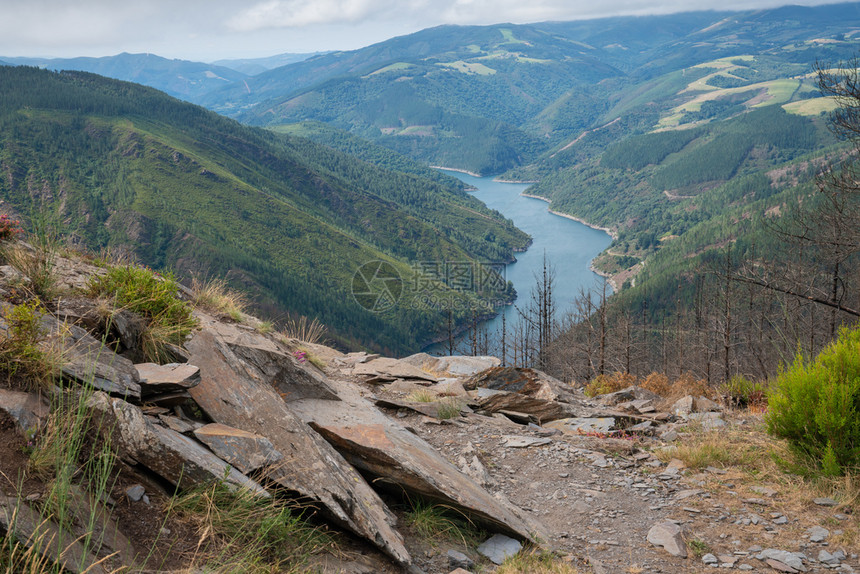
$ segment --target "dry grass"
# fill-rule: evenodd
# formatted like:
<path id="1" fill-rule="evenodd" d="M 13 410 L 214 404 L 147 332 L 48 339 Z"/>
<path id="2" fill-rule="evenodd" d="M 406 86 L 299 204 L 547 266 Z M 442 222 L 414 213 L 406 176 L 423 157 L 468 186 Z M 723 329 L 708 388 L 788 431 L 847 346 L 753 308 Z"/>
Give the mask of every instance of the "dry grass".
<path id="1" fill-rule="evenodd" d="M 806 528 L 815 525 L 823 525 L 832 530 L 842 530 L 841 534 L 830 539 L 831 546 L 853 548 L 860 546 L 860 514 L 848 511 L 860 504 L 860 474 L 856 473 L 840 477 L 821 477 L 820 473 L 806 472 L 812 469 L 798 468 L 794 458 L 786 442 L 767 434 L 762 415 L 751 409 L 734 414 L 748 421 L 742 426 L 731 426 L 713 431 L 704 431 L 691 425 L 689 435 L 682 438 L 678 445 L 655 452 L 656 456 L 665 462 L 673 458 L 682 460 L 691 471 L 700 473 L 695 476 L 711 494 L 707 507 L 719 502 L 734 512 L 749 512 L 741 501 L 752 499 L 765 499 L 768 512 L 778 512 L 799 520 L 780 529 L 777 538 L 771 541 L 772 545 L 783 541 L 788 544 L 802 536 Z M 813 499 L 830 496 L 840 504 L 836 509 L 814 505 Z M 845 521 L 834 521 L 832 515 L 841 512 L 849 516 Z M 708 467 L 717 467 L 722 473 L 699 472 Z M 776 492 L 772 497 L 762 494 L 762 486 Z M 696 506 L 695 502 L 691 499 L 689 505 Z"/>
<path id="2" fill-rule="evenodd" d="M 552 554 L 540 551 L 524 551 L 508 559 L 494 572 L 497 574 L 579 574 L 580 571 L 564 558 L 559 557 Z"/>
<path id="3" fill-rule="evenodd" d="M 194 295 L 193 304 L 197 307 L 213 312 L 223 314 L 238 322 L 242 321 L 244 312 L 247 307 L 247 301 L 244 294 L 229 288 L 223 279 L 199 280 L 195 277 L 192 281 L 191 289 Z"/>
<path id="4" fill-rule="evenodd" d="M 407 396 L 407 400 L 414 402 L 430 403 L 435 401 L 437 397 L 435 394 L 428 390 L 416 390 L 411 393 Z"/>
<path id="5" fill-rule="evenodd" d="M 326 328 L 318 319 L 308 320 L 306 316 L 302 316 L 298 319 L 289 318 L 285 323 L 281 334 L 286 339 L 294 339 L 305 343 L 314 344 L 323 344 L 325 339 Z"/>

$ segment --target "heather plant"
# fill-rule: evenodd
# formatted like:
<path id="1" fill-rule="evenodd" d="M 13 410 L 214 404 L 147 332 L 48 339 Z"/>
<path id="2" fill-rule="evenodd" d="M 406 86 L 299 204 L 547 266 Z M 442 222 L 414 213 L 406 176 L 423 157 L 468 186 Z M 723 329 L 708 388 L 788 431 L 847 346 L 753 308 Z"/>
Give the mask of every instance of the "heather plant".
<path id="1" fill-rule="evenodd" d="M 839 338 L 828 346 L 812 361 L 799 354 L 792 365 L 780 373 L 768 396 L 767 426 L 770 433 L 788 440 L 793 451 L 802 459 L 812 462 L 824 475 L 833 476 L 844 474 L 860 467 L 860 329 L 850 330 L 842 330 Z"/>

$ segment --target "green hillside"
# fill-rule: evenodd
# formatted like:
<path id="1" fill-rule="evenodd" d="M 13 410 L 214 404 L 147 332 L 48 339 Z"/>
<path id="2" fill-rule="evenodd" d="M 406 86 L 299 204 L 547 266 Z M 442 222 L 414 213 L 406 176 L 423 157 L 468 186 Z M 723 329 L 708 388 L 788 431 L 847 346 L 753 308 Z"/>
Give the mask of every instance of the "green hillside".
<path id="1" fill-rule="evenodd" d="M 339 341 L 394 352 L 410 352 L 443 328 L 445 314 L 438 310 L 414 309 L 410 287 L 417 263 L 427 261 L 510 261 L 513 249 L 523 247 L 529 239 L 512 225 L 468 196 L 458 187 L 380 168 L 308 140 L 249 128 L 195 106 L 179 102 L 157 91 L 84 73 L 55 73 L 28 68 L 0 68 L 0 170 L 3 174 L 0 194 L 7 206 L 28 218 L 51 216 L 90 248 L 125 246 L 150 266 L 174 268 L 184 277 L 194 274 L 227 276 L 233 284 L 251 292 L 262 309 L 276 320 L 295 312 L 320 318 Z M 353 276 L 362 263 L 388 261 L 402 278 L 403 296 L 394 312 L 370 313 L 351 298 Z M 469 308 L 478 295 L 433 287 Z M 486 301 L 511 298 L 507 286 L 499 285 L 481 295 Z M 455 317 L 466 321 L 465 311 Z"/>

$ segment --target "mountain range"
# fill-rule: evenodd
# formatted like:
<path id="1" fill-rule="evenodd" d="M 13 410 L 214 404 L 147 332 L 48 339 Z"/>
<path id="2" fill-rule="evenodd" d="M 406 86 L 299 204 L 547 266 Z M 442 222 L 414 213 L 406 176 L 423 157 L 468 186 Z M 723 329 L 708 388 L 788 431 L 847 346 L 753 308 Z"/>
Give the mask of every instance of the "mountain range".
<path id="1" fill-rule="evenodd" d="M 676 14 L 520 25 L 440 26 L 352 51 L 296 56 L 303 59 L 251 74 L 279 62 L 220 62 L 243 70 L 136 55 L 62 61 L 62 68 L 85 67 L 100 74 L 145 83 L 217 113 L 155 96 L 152 91 L 78 74 L 49 75 L 52 90 L 71 89 L 110 93 L 111 173 L 127 159 L 118 146 L 130 112 L 134 131 L 156 129 L 163 163 L 176 151 L 194 167 L 148 167 L 136 184 L 141 192 L 147 178 L 164 173 L 163 186 L 177 189 L 163 212 L 150 206 L 144 215 L 160 246 L 147 255 L 154 264 L 183 264 L 194 259 L 178 253 L 172 240 L 182 232 L 203 237 L 164 215 L 181 209 L 179 198 L 201 202 L 207 193 L 202 175 L 221 184 L 239 179 L 262 198 L 287 181 L 307 184 L 301 210 L 372 250 L 361 256 L 396 259 L 405 273 L 410 261 L 428 256 L 427 237 L 435 237 L 434 255 L 504 260 L 528 242 L 497 214 L 486 214 L 472 202 L 467 208 L 491 218 L 490 230 L 477 215 L 461 222 L 447 207 L 432 211 L 438 193 L 455 206 L 471 201 L 461 186 L 425 167 L 440 165 L 512 180 L 538 182 L 529 192 L 552 201 L 552 208 L 614 230 L 618 238 L 595 265 L 631 289 L 626 300 L 640 307 L 647 298 L 654 318 L 707 250 L 727 243 L 769 245 L 756 221 L 780 205 L 795 203 L 814 189 L 815 168 L 844 152 L 844 146 L 827 129 L 826 117 L 836 104 L 817 93 L 815 68 L 850 59 L 858 50 L 860 3 L 822 6 Z M 55 192 L 73 172 L 80 186 L 108 167 L 88 170 L 57 161 L 56 154 L 32 154 L 10 169 L 10 149 L 33 134 L 20 132 L 37 116 L 39 96 L 34 91 L 6 106 L 5 117 L 16 119 L 19 136 L 5 136 L 6 173 L 37 171 Z M 71 121 L 84 135 L 105 118 L 48 106 L 46 134 Z M 241 237 L 245 227 L 223 227 L 211 237 L 220 246 L 241 243 L 261 262 L 280 257 Z M 337 302 L 342 293 L 315 274 L 333 326 L 350 323 Z M 398 351 L 419 346 L 418 338 L 395 335 L 382 344 L 362 330 L 345 338 Z M 135 239 L 125 231 L 118 235 L 91 227 L 84 235 L 101 246 Z M 341 271 L 319 264 L 343 283 L 355 268 L 356 253 L 340 258 Z M 274 309 L 290 298 L 273 295 L 276 286 L 249 279 Z M 41 179 L 14 178 L 21 206 Z M 99 184 L 131 206 L 140 200 L 119 192 L 127 178 Z M 302 233 L 277 239 L 303 252 L 315 243 Z M 195 171 L 200 197 L 186 195 L 177 181 Z M 315 254 L 287 265 L 298 276 L 315 268 Z M 400 193 L 404 179 L 422 182 L 420 199 Z M 445 318 L 426 316 L 421 324 L 438 335 Z M 129 112 L 127 102 L 144 98 L 154 107 Z M 353 209 L 343 208 L 350 193 L 368 203 Z M 289 154 L 293 168 L 278 167 L 280 154 Z M 390 233 L 407 222 L 423 228 Z M 388 223 L 368 226 L 369 212 Z M 155 122 L 152 110 L 174 110 Z M 222 202 L 239 188 L 224 187 Z M 228 172 L 217 172 L 208 165 L 229 166 Z M 74 142 L 62 153 L 74 158 Z M 297 299 L 286 306 L 298 313 Z"/>

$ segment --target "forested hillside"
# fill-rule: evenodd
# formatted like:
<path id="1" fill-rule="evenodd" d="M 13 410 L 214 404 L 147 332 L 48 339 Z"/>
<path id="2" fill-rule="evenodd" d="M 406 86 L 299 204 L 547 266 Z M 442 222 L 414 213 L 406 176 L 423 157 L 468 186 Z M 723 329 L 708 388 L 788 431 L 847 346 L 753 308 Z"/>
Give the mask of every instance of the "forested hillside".
<path id="1" fill-rule="evenodd" d="M 29 68 L 0 68 L 0 172 L 0 190 L 6 209 L 22 215 L 30 224 L 47 223 L 92 248 L 126 248 L 149 266 L 171 268 L 182 275 L 223 276 L 254 295 L 261 309 L 276 321 L 297 313 L 319 318 L 340 342 L 397 352 L 413 349 L 445 328 L 448 318 L 432 308 L 417 308 L 408 297 L 420 295 L 409 291 L 419 261 L 456 261 L 476 266 L 476 261 L 505 261 L 529 239 L 497 214 L 488 210 L 457 186 L 383 169 L 308 140 L 249 128 L 198 107 L 178 101 L 152 89 L 82 73 L 56 73 Z M 362 263 L 384 261 L 401 282 L 403 300 L 393 313 L 368 312 L 352 296 L 354 275 Z M 433 289 L 460 302 L 462 309 L 478 308 L 479 300 L 511 299 L 510 287 L 498 283 L 481 293 L 451 290 L 434 279 Z M 452 317 L 455 323 L 472 318 L 463 310 Z"/>

